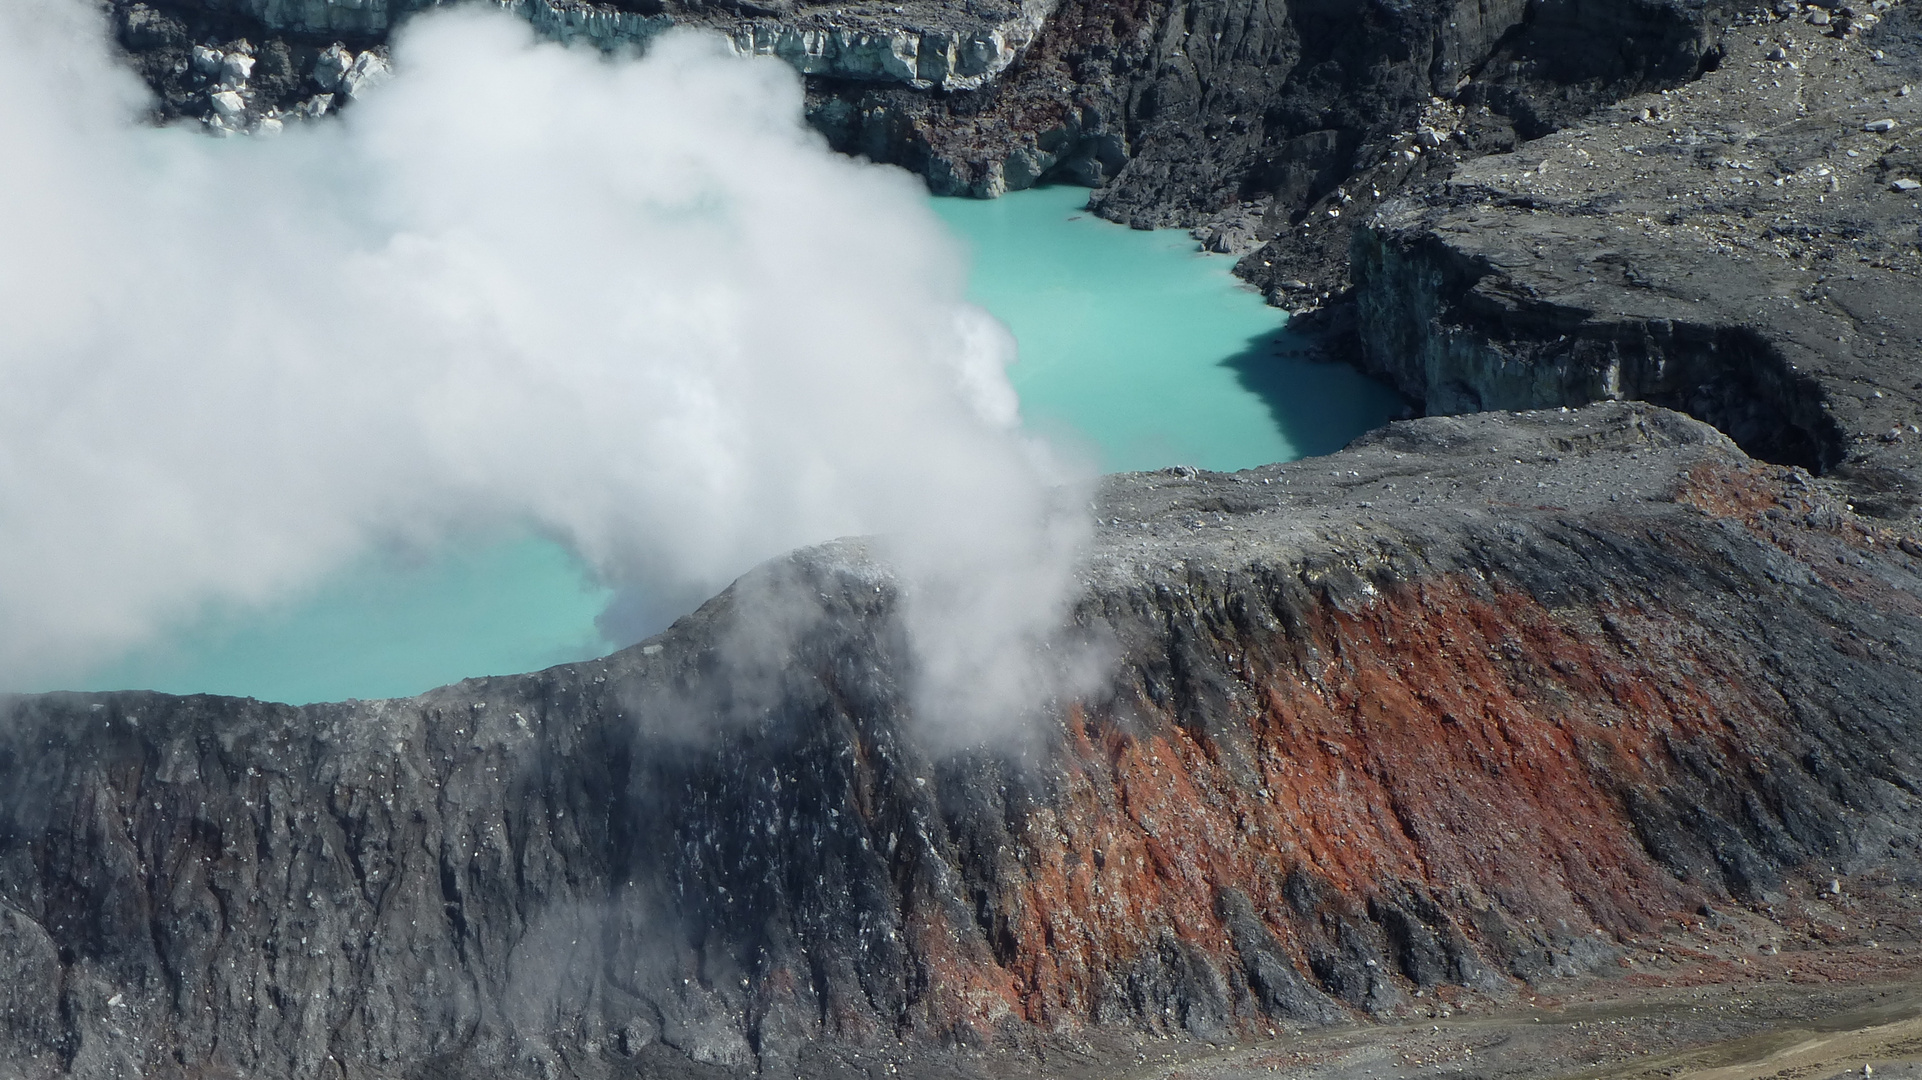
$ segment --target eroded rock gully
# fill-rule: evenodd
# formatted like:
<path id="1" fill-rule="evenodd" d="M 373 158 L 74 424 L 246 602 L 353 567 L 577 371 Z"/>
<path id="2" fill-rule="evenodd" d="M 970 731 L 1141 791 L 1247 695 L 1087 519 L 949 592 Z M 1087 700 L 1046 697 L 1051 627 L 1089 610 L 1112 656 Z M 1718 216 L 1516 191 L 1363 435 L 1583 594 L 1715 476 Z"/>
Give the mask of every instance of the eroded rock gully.
<path id="1" fill-rule="evenodd" d="M 831 545 L 770 564 L 657 639 L 597 662 L 456 685 L 415 699 L 294 708 L 228 699 L 131 693 L 10 698 L 0 722 L 0 1047 L 7 1076 L 491 1077 L 724 1075 L 1111 1075 L 1139 1059 L 1129 1031 L 1216 1043 L 1353 1018 L 1428 1017 L 1613 977 L 1644 990 L 1843 964 L 1855 978 L 1901 970 L 1917 945 L 1918 740 L 1911 705 L 1922 691 L 1921 547 L 1847 511 L 1796 470 L 1753 462 L 1706 425 L 1645 405 L 1604 404 L 1583 411 L 1418 420 L 1394 425 L 1331 457 L 1228 476 L 1174 472 L 1113 477 L 1098 496 L 1102 526 L 1073 625 L 1115 656 L 1108 691 L 1061 705 L 1022 742 L 935 754 L 911 715 L 891 578 L 854 543 Z M 744 652 L 732 645 L 769 588 L 813 601 L 788 638 Z"/>

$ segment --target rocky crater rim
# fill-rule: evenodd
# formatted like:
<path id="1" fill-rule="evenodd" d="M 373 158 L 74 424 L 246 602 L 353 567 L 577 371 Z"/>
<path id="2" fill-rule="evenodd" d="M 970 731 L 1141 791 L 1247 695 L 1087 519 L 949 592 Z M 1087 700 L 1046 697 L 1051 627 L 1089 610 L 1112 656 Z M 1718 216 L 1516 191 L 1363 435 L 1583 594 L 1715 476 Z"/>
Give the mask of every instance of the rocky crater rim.
<path id="1" fill-rule="evenodd" d="M 1414 188 L 1377 208 L 1351 244 L 1362 362 L 1435 412 L 1566 404 L 1633 396 L 1678 408 L 1720 426 L 1756 457 L 1853 478 L 1861 503 L 1893 519 L 1912 515 L 1918 399 L 1912 370 L 1922 333 L 1909 298 L 1922 274 L 1911 174 L 1922 172 L 1906 145 L 1919 121 L 1912 88 L 1922 74 L 1913 37 L 1919 21 L 1913 7 L 1886 4 L 1832 9 L 1789 6 L 1732 23 L 1718 67 L 1682 87 L 1638 97 L 1507 153 L 1462 163 L 1443 179 Z"/>
<path id="2" fill-rule="evenodd" d="M 680 22 L 716 27 L 742 52 L 778 54 L 809 76 L 809 115 L 839 149 L 915 169 L 937 193 L 989 196 L 1049 181 L 1090 185 L 1095 211 L 1140 226 L 1192 225 L 1206 247 L 1242 256 L 1237 268 L 1275 303 L 1300 311 L 1332 303 L 1330 343 L 1432 413 L 1546 407 L 1634 397 L 1681 409 L 1721 427 L 1756 457 L 1825 472 L 1847 465 L 1872 479 L 1862 503 L 1899 509 L 1911 503 L 1866 439 L 1901 441 L 1917 417 L 1901 410 L 1852 408 L 1861 370 L 1825 379 L 1830 342 L 1867 327 L 1815 327 L 1804 313 L 1764 319 L 1656 279 L 1726 279 L 1722 300 L 1780 296 L 1798 313 L 1805 286 L 1740 268 L 1721 248 L 1691 246 L 1704 223 L 1677 217 L 1688 207 L 1758 219 L 1763 207 L 1703 199 L 1703 169 L 1743 170 L 1832 121 L 1893 126 L 1856 136 L 1897 146 L 1850 150 L 1898 183 L 1906 97 L 1844 117 L 1832 86 L 1802 93 L 1811 70 L 1887 73 L 1892 95 L 1913 51 L 1883 50 L 1907 8 L 1889 3 L 1772 9 L 1680 0 L 1611 7 L 1565 0 L 1477 6 L 1416 4 L 1392 16 L 1274 0 L 1237 22 L 1211 8 L 1029 0 L 1018 6 L 931 3 L 652 8 L 534 0 L 502 0 L 552 36 L 618 47 Z M 120 5 L 122 36 L 175 111 L 203 111 L 216 130 L 248 130 L 327 112 L 385 73 L 379 50 L 317 43 L 350 29 L 365 46 L 419 4 L 180 0 Z M 1806 198 L 1749 232 L 1822 235 L 1810 213 L 1859 238 L 1883 231 Z M 212 28 L 245 24 L 287 41 L 200 44 Z M 1852 192 L 1815 192 L 1805 175 L 1787 190 L 1847 201 Z M 1619 54 L 1587 47 L 1593 40 L 1623 40 Z M 1553 194 L 1586 177 L 1581 196 Z M 1356 304 L 1336 302 L 1352 281 Z M 1701 156 L 1739 142 L 1741 153 Z M 1874 327 L 1883 340 L 1909 328 Z"/>
<path id="3" fill-rule="evenodd" d="M 1922 691 L 1922 544 L 1849 510 L 1803 471 L 1755 462 L 1707 424 L 1639 402 L 1427 419 L 1392 424 L 1337 455 L 1233 475 L 1174 470 L 1110 478 L 1095 500 L 1104 523 L 1072 625 L 1110 642 L 1115 663 L 1103 692 L 1060 705 L 1022 741 L 936 753 L 917 729 L 891 579 L 858 541 L 832 544 L 769 563 L 657 639 L 598 661 L 448 686 L 413 699 L 300 707 L 140 693 L 44 695 L 0 701 L 0 1068 L 21 1077 L 411 1075 L 580 1080 L 641 1076 L 1049 1075 L 1134 1068 L 1144 1039 L 1203 1048 L 1358 1020 L 1433 1021 L 1564 993 L 1636 992 L 1912 975 L 1922 817 L 1922 749 L 1903 705 Z M 773 648 L 730 648 L 770 587 L 799 598 Z"/>

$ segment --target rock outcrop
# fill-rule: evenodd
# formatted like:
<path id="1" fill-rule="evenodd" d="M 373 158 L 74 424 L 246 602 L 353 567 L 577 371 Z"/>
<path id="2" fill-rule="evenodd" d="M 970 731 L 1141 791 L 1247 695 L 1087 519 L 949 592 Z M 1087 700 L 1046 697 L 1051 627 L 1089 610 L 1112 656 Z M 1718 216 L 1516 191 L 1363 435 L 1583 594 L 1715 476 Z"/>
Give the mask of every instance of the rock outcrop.
<path id="1" fill-rule="evenodd" d="M 1918 277 L 1915 201 L 1922 169 L 1901 134 L 1919 120 L 1908 88 L 1922 79 L 1912 7 L 1889 3 L 1749 11 L 1730 0 L 1568 1 L 1325 5 L 1303 0 L 1031 0 L 1019 5 L 962 4 L 649 8 L 512 0 L 548 34 L 617 47 L 681 22 L 716 27 L 744 51 L 780 55 L 809 76 L 809 114 L 836 147 L 919 170 L 937 193 L 987 196 L 1051 180 L 1090 185 L 1096 211 L 1141 226 L 1192 225 L 1207 247 L 1242 255 L 1237 269 L 1281 305 L 1322 311 L 1331 341 L 1433 414 L 1639 399 L 1674 407 L 1718 426 L 1759 458 L 1845 476 L 1857 506 L 1899 517 L 1918 505 L 1911 447 L 1922 412 L 1907 370 L 1921 332 L 1905 299 Z M 385 72 L 375 39 L 407 8 L 320 0 L 180 0 L 180 7 L 122 6 L 123 38 L 167 95 L 162 111 L 200 111 L 217 130 L 257 129 L 335 108 Z M 239 18 L 280 37 L 201 41 Z M 360 51 L 324 39 L 356 19 Z"/>
<path id="2" fill-rule="evenodd" d="M 978 89 L 994 82 L 1017 60 L 1055 9 L 1055 0 L 986 1 L 956 5 L 929 0 L 851 4 L 831 8 L 782 0 L 715 7 L 700 3 L 595 4 L 558 0 L 491 0 L 523 17 L 544 36 L 610 50 L 637 48 L 677 24 L 719 32 L 740 54 L 777 56 L 817 83 L 900 86 L 913 93 L 942 95 Z M 351 63 L 384 65 L 385 38 L 406 17 L 446 2 L 436 0 L 113 0 L 122 43 L 160 97 L 161 117 L 197 116 L 230 130 L 243 130 L 286 114 L 311 119 L 338 103 L 331 95 L 356 91 L 357 78 L 341 85 L 343 70 L 333 57 L 344 52 Z M 256 58 L 266 61 L 260 81 L 226 71 L 226 57 Z M 222 93 L 237 95 L 245 108 L 242 122 L 217 98 Z"/>
<path id="3" fill-rule="evenodd" d="M 1813 969 L 1860 977 L 1916 946 L 1922 540 L 1915 534 L 1917 157 L 1907 144 L 1921 62 L 1912 7 L 1742 9 L 1694 0 L 1327 4 L 1303 0 L 1064 0 L 1055 8 L 602 7 L 538 3 L 548 32 L 610 44 L 699 20 L 808 70 L 811 115 L 837 146 L 921 170 L 937 191 L 986 195 L 1053 179 L 1098 185 L 1101 212 L 1142 225 L 1190 224 L 1281 303 L 1318 305 L 1361 362 L 1438 415 L 1384 429 L 1338 455 L 1229 476 L 1172 472 L 1110 479 L 1074 629 L 1115 656 L 1106 692 L 1063 704 L 1023 742 L 942 753 L 912 715 L 892 578 L 851 543 L 769 566 L 655 640 L 596 663 L 458 685 L 411 700 L 305 708 L 137 693 L 10 699 L 0 729 L 0 1049 L 19 1076 L 344 1076 L 1058 1075 L 1048 1054 L 1120 1031 L 1214 1041 L 1348 1018 L 1412 1016 L 1622 972 L 1638 985 Z M 381 28 L 210 2 L 120 5 L 122 34 L 173 110 L 239 128 L 326 109 L 379 72 Z M 764 589 L 795 590 L 812 612 L 772 654 L 733 649 Z M 391 18 L 393 8 L 343 5 L 323 18 Z"/>
<path id="4" fill-rule="evenodd" d="M 1617 397 L 1657 401 L 1714 423 L 1756 456 L 1838 476 L 1858 509 L 1891 520 L 1912 520 L 1916 504 L 1917 342 L 1922 340 L 1922 311 L 1912 302 L 1922 271 L 1916 195 L 1901 184 L 1922 168 L 1906 145 L 1922 114 L 1909 87 L 1922 80 L 1921 10 L 1884 5 L 1879 27 L 1864 12 L 1842 33 L 1827 13 L 1757 14 L 1733 30 L 1718 70 L 1674 91 L 1637 98 L 1506 154 L 1483 157 L 1380 208 L 1352 244 L 1361 360 L 1435 413 L 1570 405 Z"/>
<path id="5" fill-rule="evenodd" d="M 1063 704 L 1025 740 L 938 754 L 911 712 L 892 578 L 854 543 L 831 545 L 767 566 L 657 639 L 595 663 L 459 684 L 415 699 L 306 707 L 135 692 L 9 699 L 0 726 L 0 1045 L 10 1076 L 524 1077 L 1042 1074 L 1055 1041 L 1129 1030 L 1217 1040 L 1352 1017 L 1418 1015 L 1598 971 L 1636 970 L 1629 943 L 1683 933 L 1709 909 L 1743 912 L 1747 929 L 1689 965 L 1820 964 L 1823 951 L 1872 934 L 1887 948 L 1913 942 L 1922 740 L 1910 716 L 1922 686 L 1922 545 L 1850 513 L 1799 470 L 1754 462 L 1708 426 L 1646 405 L 1607 404 L 1580 411 L 1417 420 L 1390 426 L 1338 455 L 1228 476 L 1177 471 L 1111 479 L 1074 627 L 1114 655 L 1107 692 Z M 1893 914 L 1817 942 L 1784 933 L 1834 880 Z M 770 643 L 755 604 L 770 588 L 809 607 Z"/>
<path id="6" fill-rule="evenodd" d="M 579 0 L 500 0 L 550 36 L 615 48 L 641 44 L 672 24 L 708 27 L 727 36 L 740 51 L 782 57 L 809 78 L 810 115 L 838 148 L 912 168 L 938 193 L 988 197 L 1049 181 L 1097 186 L 1096 211 L 1144 227 L 1197 227 L 1214 249 L 1249 255 L 1241 271 L 1273 294 L 1299 304 L 1340 285 L 1351 207 L 1453 161 L 1544 133 L 1602 102 L 1688 79 L 1717 58 L 1724 0 L 1649 0 L 1625 5 L 1575 0 L 1421 0 L 1406 4 L 1328 4 L 1310 0 L 916 0 L 828 5 L 763 0 L 713 5 L 685 0 L 595 3 Z M 376 49 L 397 21 L 440 0 L 114 0 L 125 43 L 162 96 L 161 113 L 232 121 L 213 95 L 239 94 L 252 121 L 325 111 L 315 57 L 331 46 Z M 234 83 L 180 62 L 196 46 L 228 52 L 263 51 L 267 80 Z M 1593 40 L 1620 41 L 1618 50 L 1591 49 Z"/>
<path id="7" fill-rule="evenodd" d="M 1669 3 L 1499 2 L 1332 5 L 1292 0 L 1163 3 L 1149 0 L 1065 0 L 1024 57 L 992 86 L 974 94 L 929 96 L 889 87 L 814 86 L 811 95 L 817 122 L 838 147 L 922 171 L 937 193 L 989 196 L 1047 181 L 1098 186 L 1090 205 L 1100 214 L 1141 227 L 1192 227 L 1211 249 L 1244 256 L 1238 270 L 1280 303 L 1309 307 L 1344 285 L 1349 228 L 1376 200 L 1477 155 L 1506 149 L 1629 94 L 1682 83 L 1719 62 L 1721 32 L 1734 5 L 1685 0 Z M 1619 48 L 1595 49 L 1593 41 L 1617 41 Z"/>

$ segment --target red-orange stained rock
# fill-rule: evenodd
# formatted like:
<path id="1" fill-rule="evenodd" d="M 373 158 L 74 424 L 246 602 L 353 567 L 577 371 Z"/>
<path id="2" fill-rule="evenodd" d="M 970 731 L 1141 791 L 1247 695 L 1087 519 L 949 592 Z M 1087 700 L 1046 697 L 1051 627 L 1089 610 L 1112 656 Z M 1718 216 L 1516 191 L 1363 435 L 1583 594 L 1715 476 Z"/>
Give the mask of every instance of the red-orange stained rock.
<path id="1" fill-rule="evenodd" d="M 1715 647 L 1661 612 L 1624 607 L 1606 612 L 1600 624 L 1550 611 L 1525 595 L 1466 580 L 1438 580 L 1394 591 L 1350 615 L 1324 606 L 1314 615 L 1308 642 L 1232 643 L 1250 686 L 1245 748 L 1258 770 L 1260 788 L 1238 782 L 1222 759 L 1235 750 L 1206 745 L 1166 715 L 1140 738 L 1101 712 L 1069 716 L 1074 768 L 1066 804 L 1031 819 L 1019 878 L 999 904 L 1016 915 L 1012 972 L 1022 1015 L 1040 1025 L 1072 1025 L 1088 1020 L 1102 982 L 1167 932 L 1208 952 L 1228 971 L 1235 966 L 1227 934 L 1215 915 L 1216 887 L 1244 890 L 1285 946 L 1304 958 L 1281 891 L 1289 868 L 1305 864 L 1358 911 L 1381 883 L 1412 882 L 1436 895 L 1472 936 L 1468 913 L 1498 901 L 1509 914 L 1620 935 L 1647 932 L 1700 898 L 1642 850 L 1614 785 L 1657 791 L 1670 767 L 1669 740 L 1708 742 L 1733 761 L 1746 757 L 1744 734 L 1778 705 L 1723 665 Z M 1313 679 L 1292 663 L 1253 668 L 1261 655 L 1298 655 L 1304 645 L 1323 658 Z M 1135 701 L 1136 716 L 1154 716 L 1152 705 Z"/>

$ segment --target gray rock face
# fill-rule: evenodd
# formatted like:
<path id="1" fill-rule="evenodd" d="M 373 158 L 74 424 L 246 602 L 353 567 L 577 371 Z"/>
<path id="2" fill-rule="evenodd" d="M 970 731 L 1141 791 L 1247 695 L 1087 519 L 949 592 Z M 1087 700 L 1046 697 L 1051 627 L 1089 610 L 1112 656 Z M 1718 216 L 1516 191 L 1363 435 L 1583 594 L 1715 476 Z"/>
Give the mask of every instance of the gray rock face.
<path id="1" fill-rule="evenodd" d="M 436 5 L 441 0 L 199 0 L 195 5 L 213 14 L 245 17 L 270 30 L 307 35 L 331 35 L 361 38 L 385 35 L 405 15 Z"/>
<path id="2" fill-rule="evenodd" d="M 1921 275 L 1914 200 L 1887 185 L 1910 166 L 1898 134 L 1874 129 L 1893 112 L 1899 125 L 1922 120 L 1903 88 L 1922 74 L 1913 34 L 1922 14 L 1905 5 L 1868 33 L 1827 35 L 1798 18 L 1759 21 L 1734 31 L 1720 68 L 1684 88 L 1640 98 L 1507 154 L 1484 157 L 1378 210 L 1352 246 L 1364 362 L 1436 413 L 1538 407 L 1628 397 L 1661 402 L 1713 422 L 1757 456 L 1842 475 L 1859 507 L 1890 520 L 1910 520 L 1917 500 L 1916 427 L 1922 419 L 1913 384 L 1922 328 L 1912 296 Z"/>
<path id="3" fill-rule="evenodd" d="M 1700 306 L 1654 297 L 1648 305 L 1605 312 L 1543 296 L 1436 237 L 1406 205 L 1390 205 L 1355 237 L 1353 271 L 1359 284 L 1360 331 L 1365 355 L 1377 359 L 1377 369 L 1433 415 L 1538 408 L 1620 399 L 1656 401 L 1710 421 L 1761 457 L 1823 471 L 1841 463 L 1847 438 L 1823 403 L 1826 395 L 1817 377 L 1798 369 L 1766 335 L 1736 321 L 1703 320 Z M 1662 253 L 1624 251 L 1605 225 L 1590 230 L 1590 260 L 1632 268 L 1671 257 L 1662 240 L 1648 238 Z M 1527 237 L 1503 234 L 1504 223 L 1469 213 L 1447 231 L 1482 236 L 1504 246 Z"/>
<path id="4" fill-rule="evenodd" d="M 1065 3 L 1024 59 L 988 94 L 948 102 L 877 90 L 852 101 L 830 86 L 817 93 L 820 124 L 837 144 L 923 171 L 937 192 L 986 196 L 1040 182 L 1064 181 L 1104 187 L 1093 203 L 1101 214 L 1143 226 L 1197 225 L 1217 212 L 1250 204 L 1282 221 L 1345 177 L 1364 133 L 1386 128 L 1430 97 L 1433 50 L 1477 57 L 1521 16 L 1522 5 L 1466 5 L 1471 15 L 1455 19 L 1451 4 L 1422 4 L 1394 11 L 1267 1 L 1190 4 L 1084 2 Z"/>
<path id="5" fill-rule="evenodd" d="M 911 712 L 891 578 L 855 545 L 834 545 L 767 567 L 657 640 L 594 664 L 454 686 L 413 700 L 306 708 L 140 694 L 12 699 L 0 732 L 0 1051 L 19 1076 L 564 1077 L 707 1075 L 1051 1075 L 1051 1040 L 1136 1031 L 1214 1041 L 1280 1024 L 1421 1014 L 1428 989 L 1483 1000 L 1633 964 L 1624 947 L 1707 908 L 1741 915 L 1722 947 L 1760 963 L 1836 882 L 1889 916 L 1873 933 L 1913 945 L 1919 759 L 1910 706 L 1922 688 L 1922 541 L 1915 536 L 1914 200 L 1895 183 L 1922 173 L 1906 143 L 1918 66 L 1913 10 L 1753 19 L 1710 4 L 1363 5 L 1063 1 L 1025 50 L 981 47 L 977 83 L 940 13 L 750 7 L 706 14 L 544 5 L 550 34 L 620 42 L 692 16 L 747 34 L 739 46 L 814 65 L 809 108 L 837 146 L 918 168 L 939 191 L 985 195 L 1052 179 L 1104 185 L 1103 212 L 1142 224 L 1198 223 L 1277 299 L 1317 304 L 1355 267 L 1354 334 L 1365 362 L 1436 413 L 1651 398 L 1717 424 L 1631 403 L 1397 423 L 1337 455 L 1227 477 L 1176 470 L 1109 481 L 1075 629 L 1116 656 L 1107 693 L 1063 705 L 1026 743 L 936 755 Z M 336 31 L 242 42 L 231 8 L 122 7 L 125 39 L 185 113 L 231 91 L 253 116 L 283 100 L 318 114 L 374 39 L 352 40 L 352 64 L 320 66 Z M 789 633 L 740 652 L 768 592 L 806 599 Z M 1855 917 L 1796 963 L 1868 941 Z M 254 56 L 244 91 L 219 89 L 227 55 Z M 976 28 L 1026 16 L 983 7 Z"/>
<path id="6" fill-rule="evenodd" d="M 657 639 L 599 662 L 452 686 L 415 699 L 293 708 L 240 700 L 134 693 L 10 698 L 0 721 L 0 1045 L 7 1076 L 544 1077 L 779 1075 L 1046 1075 L 1055 1032 L 1148 1031 L 1200 1038 L 1423 1008 L 1414 992 L 1447 984 L 1470 996 L 1616 966 L 1617 941 L 1653 934 L 1705 903 L 1740 909 L 1761 936 L 1811 903 L 1811 874 L 1892 905 L 1884 943 L 1916 924 L 1912 887 L 1922 762 L 1906 706 L 1922 692 L 1921 548 L 1849 513 L 1799 471 L 1757 464 L 1699 422 L 1639 405 L 1566 412 L 1419 420 L 1391 426 L 1339 455 L 1230 476 L 1174 471 L 1111 480 L 1075 626 L 1116 658 L 1108 693 L 1065 705 L 1027 741 L 935 755 L 910 710 L 892 578 L 855 544 L 834 544 L 766 566 Z M 805 599 L 770 636 L 762 598 Z"/>
<path id="7" fill-rule="evenodd" d="M 1685 0 L 1652 4 L 1426 2 L 1400 5 L 1326 5 L 1298 0 L 1180 3 L 1067 0 L 1007 74 L 975 93 L 935 98 L 900 88 L 812 84 L 812 117 L 838 148 L 920 171 L 936 193 L 988 197 L 1040 183 L 1064 182 L 1096 187 L 1090 205 L 1102 215 L 1142 227 L 1189 226 L 1210 248 L 1243 256 L 1236 270 L 1287 307 L 1314 307 L 1345 286 L 1349 232 L 1378 200 L 1468 159 L 1539 136 L 1626 95 L 1685 81 L 1719 62 L 1721 28 L 1736 5 Z M 1622 42 L 1617 49 L 1593 49 L 1593 41 Z"/>
<path id="8" fill-rule="evenodd" d="M 1024 0 L 1016 4 L 952 5 L 921 0 L 900 4 L 865 3 L 827 9 L 783 2 L 764 8 L 753 5 L 716 9 L 697 3 L 654 3 L 640 7 L 555 0 L 492 0 L 523 17 L 544 34 L 557 40 L 586 42 L 608 50 L 641 45 L 673 25 L 706 26 L 722 32 L 740 52 L 781 57 L 803 74 L 831 79 L 893 83 L 918 89 L 948 91 L 978 88 L 999 77 L 1031 41 L 1054 9 L 1054 0 Z M 243 26 L 296 40 L 342 38 L 362 42 L 380 42 L 407 16 L 441 5 L 445 0 L 179 0 L 161 5 L 186 23 Z M 332 73 L 323 68 L 314 82 L 323 90 L 333 90 Z M 137 3 L 138 21 L 152 21 L 156 9 Z"/>
<path id="9" fill-rule="evenodd" d="M 1368 190 L 1392 189 L 1453 156 L 1439 143 L 1416 145 L 1416 127 L 1440 95 L 1477 110 L 1458 152 L 1513 145 L 1516 130 L 1543 132 L 1601 101 L 1686 78 L 1713 54 L 1711 5 L 1685 0 L 1646 5 L 1428 1 L 1397 7 L 1326 5 L 1304 0 L 1068 0 L 910 0 L 829 6 L 781 0 L 715 6 L 674 0 L 642 4 L 587 3 L 576 0 L 498 0 L 550 36 L 616 48 L 642 43 L 671 25 L 707 26 L 725 35 L 739 51 L 781 57 L 810 77 L 810 115 L 837 147 L 919 171 L 937 193 L 988 197 L 1050 181 L 1101 187 L 1094 208 L 1112 218 L 1147 226 L 1208 227 L 1224 216 L 1258 223 L 1243 230 L 1219 221 L 1237 254 L 1256 248 L 1241 270 L 1272 292 L 1278 280 L 1339 281 L 1349 218 L 1327 215 Z M 263 30 L 299 64 L 338 38 L 360 50 L 381 41 L 398 20 L 438 0 L 116 0 L 126 41 L 164 97 L 163 114 L 205 115 L 210 108 L 169 52 L 174 37 L 210 44 Z M 328 70 L 308 83 L 267 89 L 256 112 L 292 112 L 316 92 L 335 92 Z M 1629 41 L 1618 53 L 1587 48 L 1595 39 Z"/>
<path id="10" fill-rule="evenodd" d="M 844 80 L 896 83 L 920 90 L 973 90 L 985 86 L 1003 74 L 1031 42 L 1056 7 L 1056 0 L 1024 0 L 1000 17 L 984 20 L 956 19 L 952 8 L 923 4 L 912 22 L 904 21 L 904 7 L 838 9 L 832 19 L 820 17 L 759 20 L 737 26 L 729 35 L 738 51 L 780 57 L 805 75 Z"/>
<path id="11" fill-rule="evenodd" d="M 1525 6 L 1460 5 L 1435 12 L 1424 34 L 1403 33 L 1409 68 L 1396 82 L 1359 94 L 1365 105 L 1331 127 L 1351 131 L 1336 179 L 1304 188 L 1275 187 L 1270 205 L 1272 243 L 1240 261 L 1237 272 L 1264 287 L 1273 301 L 1297 309 L 1314 306 L 1348 285 L 1348 237 L 1380 200 L 1449 173 L 1456 165 L 1545 135 L 1625 96 L 1684 83 L 1720 62 L 1725 26 L 1743 4 L 1696 0 L 1643 4 L 1554 0 Z M 1313 282 L 1311 296 L 1291 295 L 1277 283 L 1290 278 Z M 1398 47 L 1383 42 L 1384 55 L 1399 62 Z M 1368 72 L 1396 70 L 1377 61 Z M 1363 88 L 1349 87 L 1345 99 Z"/>

